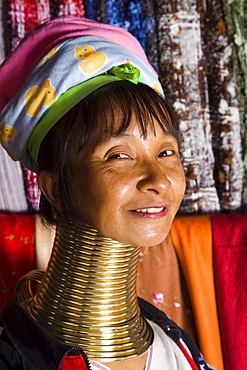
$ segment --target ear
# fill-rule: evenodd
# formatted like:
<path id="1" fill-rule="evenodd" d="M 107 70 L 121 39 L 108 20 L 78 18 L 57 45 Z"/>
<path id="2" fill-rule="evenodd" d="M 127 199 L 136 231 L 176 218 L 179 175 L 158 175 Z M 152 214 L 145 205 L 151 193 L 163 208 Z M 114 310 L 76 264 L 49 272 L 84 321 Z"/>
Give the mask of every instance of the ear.
<path id="1" fill-rule="evenodd" d="M 57 175 L 53 172 L 45 170 L 43 170 L 39 173 L 38 178 L 38 184 L 40 189 L 46 198 L 50 203 L 50 204 L 58 210 L 61 210 L 61 206 L 59 194 L 58 189 L 58 184 Z"/>

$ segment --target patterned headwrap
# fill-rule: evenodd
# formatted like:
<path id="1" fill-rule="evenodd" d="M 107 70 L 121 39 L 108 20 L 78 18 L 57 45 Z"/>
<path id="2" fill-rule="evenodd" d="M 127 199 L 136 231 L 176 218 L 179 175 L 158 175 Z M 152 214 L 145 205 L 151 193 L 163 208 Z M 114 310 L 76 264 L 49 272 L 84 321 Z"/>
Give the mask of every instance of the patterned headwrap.
<path id="1" fill-rule="evenodd" d="M 29 33 L 0 68 L 1 79 L 0 84 L 0 138 L 3 146 L 14 160 L 20 160 L 24 166 L 38 173 L 37 160 L 40 144 L 47 133 L 59 119 L 81 100 L 97 88 L 113 81 L 126 79 L 136 83 L 141 82 L 155 89 L 162 94 L 162 90 L 156 73 L 148 62 L 144 52 L 137 40 L 130 34 L 121 28 L 99 23 L 91 20 L 72 17 L 63 17 L 45 23 Z"/>

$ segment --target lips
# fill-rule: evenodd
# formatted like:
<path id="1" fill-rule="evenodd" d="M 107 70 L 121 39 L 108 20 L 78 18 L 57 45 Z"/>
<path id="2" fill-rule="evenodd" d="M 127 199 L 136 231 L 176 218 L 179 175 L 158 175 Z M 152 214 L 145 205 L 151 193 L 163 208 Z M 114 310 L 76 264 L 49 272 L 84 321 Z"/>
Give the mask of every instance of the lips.
<path id="1" fill-rule="evenodd" d="M 156 219 L 157 218 L 164 217 L 167 213 L 167 207 L 148 207 L 146 208 L 142 208 L 129 211 L 134 215 L 134 216 L 142 218 Z"/>

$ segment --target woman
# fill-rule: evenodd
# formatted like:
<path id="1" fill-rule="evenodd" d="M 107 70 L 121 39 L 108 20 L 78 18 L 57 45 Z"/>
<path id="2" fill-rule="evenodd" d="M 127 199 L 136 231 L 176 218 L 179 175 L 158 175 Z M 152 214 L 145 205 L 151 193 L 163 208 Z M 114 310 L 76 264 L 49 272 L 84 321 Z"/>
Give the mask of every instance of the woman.
<path id="1" fill-rule="evenodd" d="M 6 87 L 2 94 L 6 104 L 1 113 L 2 143 L 14 159 L 20 159 L 25 166 L 39 173 L 38 182 L 42 192 L 41 211 L 45 220 L 58 226 L 50 262 L 35 296 L 18 303 L 14 300 L 3 314 L 4 331 L 0 339 L 0 369 L 137 369 L 199 369 L 207 366 L 193 342 L 164 314 L 136 296 L 135 282 L 139 247 L 152 247 L 165 239 L 183 196 L 185 185 L 183 170 L 179 159 L 178 128 L 163 97 L 160 85 L 140 46 L 133 37 L 123 30 L 87 20 L 66 17 L 45 24 L 30 34 L 2 67 L 1 71 L 5 82 L 16 76 L 15 92 Z M 35 46 L 40 46 L 34 55 Z"/>

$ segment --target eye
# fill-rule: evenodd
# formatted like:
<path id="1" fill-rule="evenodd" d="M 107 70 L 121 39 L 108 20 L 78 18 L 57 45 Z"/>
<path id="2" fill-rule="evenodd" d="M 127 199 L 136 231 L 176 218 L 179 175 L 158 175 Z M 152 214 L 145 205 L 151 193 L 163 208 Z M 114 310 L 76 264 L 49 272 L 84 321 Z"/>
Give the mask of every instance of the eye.
<path id="1" fill-rule="evenodd" d="M 126 159 L 131 158 L 127 155 L 122 153 L 119 153 L 112 155 L 109 157 L 108 156 L 108 160 L 117 159 Z"/>
<path id="2" fill-rule="evenodd" d="M 173 155 L 175 152 L 172 150 L 164 150 L 166 151 L 162 151 L 161 154 L 160 152 L 158 156 L 159 158 Z"/>

